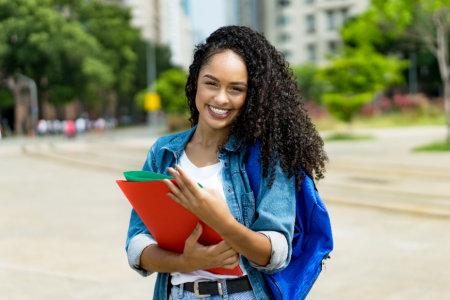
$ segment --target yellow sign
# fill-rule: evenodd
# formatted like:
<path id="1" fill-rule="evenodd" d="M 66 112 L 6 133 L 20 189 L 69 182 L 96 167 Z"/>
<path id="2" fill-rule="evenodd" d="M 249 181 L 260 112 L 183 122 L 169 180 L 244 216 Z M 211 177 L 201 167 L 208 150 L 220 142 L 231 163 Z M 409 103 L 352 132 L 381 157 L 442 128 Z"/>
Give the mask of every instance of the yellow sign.
<path id="1" fill-rule="evenodd" d="M 160 109 L 161 107 L 161 99 L 159 94 L 155 93 L 147 93 L 145 96 L 144 109 L 147 111 L 155 111 Z"/>

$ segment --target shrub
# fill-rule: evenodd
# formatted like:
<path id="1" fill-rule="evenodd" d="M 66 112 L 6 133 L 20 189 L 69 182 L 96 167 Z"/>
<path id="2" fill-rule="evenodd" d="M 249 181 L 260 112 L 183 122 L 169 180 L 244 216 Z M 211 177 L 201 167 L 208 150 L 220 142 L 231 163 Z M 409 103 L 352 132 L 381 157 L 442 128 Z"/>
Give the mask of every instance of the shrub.
<path id="1" fill-rule="evenodd" d="M 317 66 L 313 64 L 308 63 L 303 65 L 295 66 L 292 68 L 295 75 L 296 75 L 297 83 L 300 89 L 301 95 L 304 101 L 308 102 L 311 101 L 320 101 L 322 95 L 325 90 L 325 83 L 316 77 L 318 70 Z"/>
<path id="2" fill-rule="evenodd" d="M 329 94 L 324 94 L 323 99 L 328 108 L 329 112 L 336 118 L 342 121 L 349 123 L 351 122 L 355 114 L 366 102 L 370 101 L 372 97 L 372 93 L 364 93 L 358 94 L 351 96 L 347 96 L 336 93 L 327 93 Z"/>

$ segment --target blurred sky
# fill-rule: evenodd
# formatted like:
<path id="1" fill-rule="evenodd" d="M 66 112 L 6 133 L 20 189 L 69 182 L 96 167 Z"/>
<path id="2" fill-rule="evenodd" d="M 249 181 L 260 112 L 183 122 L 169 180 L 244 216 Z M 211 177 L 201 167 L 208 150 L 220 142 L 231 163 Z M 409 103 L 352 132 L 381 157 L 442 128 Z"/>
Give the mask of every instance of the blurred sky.
<path id="1" fill-rule="evenodd" d="M 222 26 L 227 25 L 226 10 L 226 5 L 225 0 L 189 0 L 189 12 L 191 23 L 192 29 L 194 33 L 193 40 L 194 44 L 197 44 L 203 40 L 210 35 L 213 31 Z"/>

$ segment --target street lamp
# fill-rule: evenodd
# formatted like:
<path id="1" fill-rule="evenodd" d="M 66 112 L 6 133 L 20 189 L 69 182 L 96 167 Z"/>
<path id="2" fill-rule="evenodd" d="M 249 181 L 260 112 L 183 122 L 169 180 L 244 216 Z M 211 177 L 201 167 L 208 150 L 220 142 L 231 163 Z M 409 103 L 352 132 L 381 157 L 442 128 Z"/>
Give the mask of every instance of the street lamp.
<path id="1" fill-rule="evenodd" d="M 32 127 L 33 133 L 36 133 L 37 126 L 37 122 L 39 110 L 38 105 L 37 88 L 36 84 L 34 80 L 22 74 L 18 73 L 14 74 L 27 83 L 30 90 L 31 107 Z"/>
<path id="2" fill-rule="evenodd" d="M 146 42 L 147 48 L 147 93 L 145 96 L 145 109 L 147 112 L 147 119 L 148 125 L 153 133 L 156 134 L 158 130 L 158 111 L 161 107 L 161 102 L 160 97 L 157 93 L 156 84 L 156 63 L 155 46 L 155 42 L 148 41 Z"/>

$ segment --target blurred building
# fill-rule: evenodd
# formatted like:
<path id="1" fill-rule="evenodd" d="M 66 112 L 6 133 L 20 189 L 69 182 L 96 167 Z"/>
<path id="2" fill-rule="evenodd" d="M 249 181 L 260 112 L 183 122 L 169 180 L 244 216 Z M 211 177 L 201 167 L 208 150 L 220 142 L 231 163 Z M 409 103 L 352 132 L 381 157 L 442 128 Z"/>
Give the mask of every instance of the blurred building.
<path id="1" fill-rule="evenodd" d="M 151 41 L 157 44 L 168 45 L 171 51 L 171 60 L 173 64 L 187 69 L 191 63 L 193 46 L 192 35 L 189 20 L 188 0 L 103 0 L 106 2 L 115 2 L 131 9 L 132 20 L 131 25 L 141 30 L 142 38 L 147 41 Z"/>
<path id="2" fill-rule="evenodd" d="M 293 64 L 300 64 L 310 62 L 322 65 L 327 62 L 326 53 L 332 53 L 338 50 L 341 44 L 341 39 L 339 30 L 342 25 L 349 17 L 357 15 L 365 11 L 370 4 L 370 0 L 261 0 L 258 8 L 261 12 L 261 16 L 260 29 L 272 44 L 278 49 L 284 53 L 288 61 Z"/>
<path id="3" fill-rule="evenodd" d="M 262 11 L 263 7 L 262 5 L 262 1 L 256 0 L 226 0 L 227 10 L 227 21 L 229 25 L 237 25 L 246 26 L 256 31 L 262 31 L 262 26 L 263 18 Z"/>

